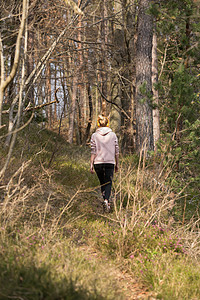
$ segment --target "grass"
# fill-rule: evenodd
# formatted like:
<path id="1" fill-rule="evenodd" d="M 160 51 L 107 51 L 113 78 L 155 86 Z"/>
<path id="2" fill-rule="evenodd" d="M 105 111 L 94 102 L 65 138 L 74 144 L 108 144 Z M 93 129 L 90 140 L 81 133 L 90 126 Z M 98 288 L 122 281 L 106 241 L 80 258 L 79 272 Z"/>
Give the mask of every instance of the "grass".
<path id="1" fill-rule="evenodd" d="M 72 245 L 70 241 L 62 236 L 57 235 L 50 238 L 50 233 L 45 231 L 41 234 L 26 228 L 22 228 L 16 232 L 12 232 L 12 236 L 8 240 L 2 244 L 0 269 L 1 267 L 0 295 L 1 299 L 8 297 L 19 297 L 26 296 L 26 299 L 120 299 L 120 291 L 116 292 L 117 288 L 116 283 L 113 276 L 105 274 L 102 278 L 102 274 L 105 269 L 105 263 L 98 264 L 94 258 L 92 258 Z M 106 267 L 109 271 L 108 265 Z"/>
<path id="2" fill-rule="evenodd" d="M 181 258 L 173 257 L 173 255 L 166 254 L 166 255 L 160 257 L 160 259 L 154 262 L 154 269 L 151 265 L 151 271 L 149 274 L 147 266 L 147 273 L 143 276 L 147 277 L 148 281 L 152 281 L 152 285 L 157 292 L 158 299 L 173 299 L 171 300 L 180 299 L 199 299 L 199 286 L 200 280 L 199 265 L 189 260 L 191 259 L 185 257 Z"/>
<path id="3" fill-rule="evenodd" d="M 63 138 L 47 130 L 40 130 L 32 124 L 25 132 L 19 134 L 13 158 L 1 187 L 0 234 L 0 299 L 16 298 L 23 299 L 131 299 L 136 292 L 135 299 L 141 291 L 153 291 L 153 297 L 157 299 L 193 299 L 200 299 L 200 270 L 199 223 L 195 217 L 189 223 L 182 224 L 172 216 L 179 214 L 176 204 L 179 200 L 179 195 L 172 195 L 170 190 L 163 189 L 150 179 L 155 175 L 145 162 L 133 156 L 127 157 L 121 162 L 120 173 L 115 177 L 113 193 L 114 209 L 112 213 L 103 216 L 97 177 L 89 173 L 90 148 L 86 147 L 75 146 L 67 144 Z M 133 288 L 131 279 L 138 281 L 138 292 Z M 1 152 L 2 156 L 6 153 L 2 146 Z M 167 181 L 167 176 L 165 181 L 161 181 L 164 187 Z"/>

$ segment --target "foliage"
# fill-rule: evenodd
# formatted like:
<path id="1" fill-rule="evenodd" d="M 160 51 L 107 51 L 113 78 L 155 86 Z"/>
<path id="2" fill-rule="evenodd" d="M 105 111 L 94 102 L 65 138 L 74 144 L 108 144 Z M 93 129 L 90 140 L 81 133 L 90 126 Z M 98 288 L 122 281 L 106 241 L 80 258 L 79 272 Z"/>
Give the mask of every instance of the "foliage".
<path id="1" fill-rule="evenodd" d="M 199 77 L 198 73 L 199 55 L 199 45 L 196 40 L 199 34 L 198 15 L 198 8 L 194 1 L 186 0 L 188 1 L 170 1 L 153 4 L 151 10 L 156 20 L 158 39 L 159 81 L 156 87 L 159 93 L 160 127 L 161 125 L 161 139 L 158 144 L 158 151 L 161 161 L 166 165 L 171 165 L 172 171 L 169 181 L 171 187 L 178 193 L 184 188 L 182 195 L 177 203 L 179 203 L 181 214 L 175 212 L 176 217 L 183 222 L 185 217 L 190 219 L 194 213 L 198 218 L 199 196 L 199 157 L 200 153 L 199 134 L 199 114 L 200 110 L 199 93 Z"/>

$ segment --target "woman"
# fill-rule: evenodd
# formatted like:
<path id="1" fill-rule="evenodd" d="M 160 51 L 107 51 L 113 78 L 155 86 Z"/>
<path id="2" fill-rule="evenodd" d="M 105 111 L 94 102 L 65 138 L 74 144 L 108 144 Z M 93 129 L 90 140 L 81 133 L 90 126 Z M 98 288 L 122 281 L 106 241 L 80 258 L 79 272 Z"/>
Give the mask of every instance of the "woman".
<path id="1" fill-rule="evenodd" d="M 107 117 L 100 115 L 99 114 L 97 122 L 98 128 L 95 133 L 92 134 L 91 141 L 91 165 L 90 170 L 93 175 L 94 171 L 95 170 L 100 182 L 102 195 L 104 200 L 103 205 L 105 211 L 110 212 L 110 202 L 109 200 L 111 192 L 112 183 L 114 168 L 116 173 L 118 171 L 119 151 L 118 140 L 116 135 L 109 127 L 109 121 Z"/>

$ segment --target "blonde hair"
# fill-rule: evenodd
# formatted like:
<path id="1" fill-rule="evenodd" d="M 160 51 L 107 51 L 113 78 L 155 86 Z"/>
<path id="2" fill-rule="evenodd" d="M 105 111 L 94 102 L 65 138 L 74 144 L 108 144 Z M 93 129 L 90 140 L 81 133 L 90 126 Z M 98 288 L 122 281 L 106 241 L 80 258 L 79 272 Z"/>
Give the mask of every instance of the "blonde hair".
<path id="1" fill-rule="evenodd" d="M 100 115 L 99 114 L 97 121 L 98 128 L 99 127 L 105 127 L 109 126 L 109 119 L 107 117 Z"/>

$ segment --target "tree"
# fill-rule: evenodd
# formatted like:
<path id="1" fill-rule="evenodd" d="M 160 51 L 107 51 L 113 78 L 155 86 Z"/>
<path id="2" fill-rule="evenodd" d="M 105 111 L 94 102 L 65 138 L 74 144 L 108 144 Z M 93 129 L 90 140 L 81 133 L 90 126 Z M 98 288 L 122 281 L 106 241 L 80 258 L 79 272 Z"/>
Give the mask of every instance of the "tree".
<path id="1" fill-rule="evenodd" d="M 19 30 L 17 34 L 17 39 L 15 51 L 15 55 L 14 62 L 9 75 L 5 78 L 5 64 L 6 58 L 3 54 L 4 47 L 3 46 L 3 40 L 1 35 L 0 46 L 1 68 L 0 103 L 0 116 L 2 121 L 2 113 L 9 113 L 9 118 L 8 135 L 7 133 L 9 147 L 5 163 L 0 173 L 0 177 L 3 176 L 10 160 L 11 156 L 14 146 L 16 140 L 17 132 L 23 128 L 33 119 L 34 115 L 34 110 L 38 107 L 29 98 L 27 102 L 27 96 L 31 87 L 36 85 L 37 81 L 45 67 L 49 59 L 56 47 L 67 31 L 73 22 L 75 22 L 78 16 L 77 14 L 72 18 L 71 23 L 64 27 L 50 44 L 47 50 L 45 49 L 43 56 L 40 58 L 39 62 L 34 65 L 34 68 L 30 74 L 26 78 L 26 64 L 27 51 L 28 27 L 24 32 L 25 25 L 27 21 L 29 5 L 28 4 L 28 0 L 23 0 L 22 16 L 20 25 Z M 13 99 L 8 110 L 4 111 L 2 110 L 5 96 L 5 91 L 8 86 L 14 79 L 20 85 L 16 85 L 16 95 Z M 22 112 L 30 111 L 28 110 L 32 110 L 33 112 L 30 119 L 25 124 L 20 127 L 21 123 Z M 55 101 L 38 106 L 41 107 L 45 107 L 49 104 L 55 103 Z M 22 43 L 22 38 L 24 34 L 24 43 Z M 6 34 L 5 30 L 3 34 Z M 18 65 L 20 67 L 18 70 Z"/>
<path id="2" fill-rule="evenodd" d="M 155 29 L 153 35 L 152 55 L 152 82 L 153 102 L 153 129 L 154 145 L 154 149 L 158 148 L 157 147 L 157 142 L 159 141 L 160 135 L 160 130 L 159 103 L 159 97 L 157 85 L 158 85 L 158 70 L 157 51 L 157 34 Z"/>
<path id="3" fill-rule="evenodd" d="M 13 80 L 16 74 L 19 65 L 20 59 L 21 44 L 23 36 L 27 14 L 28 0 L 23 0 L 22 12 L 22 16 L 20 25 L 18 33 L 16 42 L 14 59 L 10 74 L 7 77 L 5 74 L 5 62 L 3 50 L 4 50 L 2 38 L 1 34 L 0 36 L 0 48 L 1 68 L 1 73 L 0 94 L 0 128 L 2 125 L 2 110 L 4 98 L 5 91 L 8 86 Z"/>
<path id="4" fill-rule="evenodd" d="M 153 16 L 147 11 L 150 7 L 150 0 L 141 0 L 139 4 L 138 23 L 137 35 L 136 52 L 136 149 L 138 153 L 146 144 L 147 150 L 154 150 L 153 133 L 153 126 L 152 103 L 152 49 L 153 27 Z"/>

